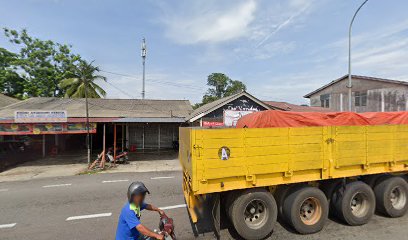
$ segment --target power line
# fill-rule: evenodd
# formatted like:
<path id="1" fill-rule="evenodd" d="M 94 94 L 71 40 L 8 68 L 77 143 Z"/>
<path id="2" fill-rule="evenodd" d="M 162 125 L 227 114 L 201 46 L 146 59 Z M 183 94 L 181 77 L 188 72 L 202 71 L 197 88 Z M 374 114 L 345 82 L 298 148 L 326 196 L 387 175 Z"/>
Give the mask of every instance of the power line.
<path id="1" fill-rule="evenodd" d="M 161 84 L 166 85 L 177 87 L 187 88 L 189 89 L 198 91 L 203 92 L 203 88 L 201 87 L 196 86 L 187 84 L 177 83 L 165 81 L 154 79 L 148 79 L 149 81 Z M 125 77 L 134 79 L 141 80 L 141 78 L 132 75 L 121 73 L 114 72 L 102 70 L 100 71 L 103 72 L 111 74 Z"/>
<path id="2" fill-rule="evenodd" d="M 117 87 L 113 84 L 108 81 L 105 82 L 111 86 L 125 95 L 133 99 L 135 99 L 135 98 L 134 96 L 129 94 L 125 91 Z"/>

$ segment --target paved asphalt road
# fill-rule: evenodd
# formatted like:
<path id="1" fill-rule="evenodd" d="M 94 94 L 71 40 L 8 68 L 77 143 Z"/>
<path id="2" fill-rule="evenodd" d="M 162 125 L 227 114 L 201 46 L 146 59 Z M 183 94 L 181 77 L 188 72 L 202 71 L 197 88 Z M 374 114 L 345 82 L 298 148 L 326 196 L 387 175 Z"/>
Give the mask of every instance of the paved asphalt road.
<path id="1" fill-rule="evenodd" d="M 0 183 L 0 239 L 28 239 L 32 240 L 47 239 L 114 239 L 119 211 L 126 200 L 126 190 L 130 181 L 137 180 L 144 181 L 152 194 L 148 197 L 147 201 L 161 207 L 176 206 L 184 203 L 181 187 L 181 172 L 166 172 L 164 173 L 135 173 L 99 174 L 68 177 L 41 179 L 23 182 L 14 182 Z M 408 239 L 408 216 L 397 219 L 392 219 L 376 216 L 368 225 L 357 227 L 349 227 L 334 221 L 329 222 L 323 231 L 317 234 L 304 236 L 293 233 L 290 229 L 278 225 L 270 239 L 319 239 L 342 240 L 357 239 L 361 240 L 390 239 Z M 175 221 L 178 239 L 194 239 L 186 208 L 181 207 L 165 210 Z M 157 214 L 144 211 L 142 217 L 142 222 L 150 228 L 157 228 L 159 218 Z M 79 219 L 75 216 L 92 215 L 101 214 L 99 218 Z M 212 233 L 200 234 L 199 239 L 214 239 Z M 222 230 L 223 239 L 233 239 L 226 230 Z M 66 221 L 73 216 L 74 220 Z"/>

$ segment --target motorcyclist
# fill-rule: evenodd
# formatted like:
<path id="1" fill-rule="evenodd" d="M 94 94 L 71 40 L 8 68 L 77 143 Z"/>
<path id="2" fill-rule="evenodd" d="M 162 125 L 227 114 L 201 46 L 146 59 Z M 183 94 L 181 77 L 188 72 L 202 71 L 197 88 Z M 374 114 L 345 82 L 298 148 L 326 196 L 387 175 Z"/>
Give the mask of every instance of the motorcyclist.
<path id="1" fill-rule="evenodd" d="M 142 210 L 146 209 L 151 211 L 155 211 L 162 215 L 165 213 L 162 210 L 150 204 L 146 204 L 144 201 L 146 193 L 150 193 L 146 187 L 142 182 L 134 182 L 130 184 L 127 194 L 128 201 L 123 207 L 119 218 L 118 223 L 116 234 L 116 240 L 126 240 L 131 239 L 136 240 L 147 239 L 164 239 L 163 235 L 156 233 L 148 229 L 148 228 L 141 224 L 140 219 Z"/>

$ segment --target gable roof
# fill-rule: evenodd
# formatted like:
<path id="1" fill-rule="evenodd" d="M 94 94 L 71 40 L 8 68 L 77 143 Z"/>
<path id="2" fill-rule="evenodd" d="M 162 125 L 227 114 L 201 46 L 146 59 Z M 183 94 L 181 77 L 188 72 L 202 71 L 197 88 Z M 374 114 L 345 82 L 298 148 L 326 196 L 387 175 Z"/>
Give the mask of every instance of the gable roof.
<path id="1" fill-rule="evenodd" d="M 319 107 L 305 106 L 293 104 L 285 102 L 269 101 L 264 101 L 264 102 L 272 107 L 278 108 L 285 111 L 302 112 L 330 112 L 330 109 L 326 108 Z"/>
<path id="2" fill-rule="evenodd" d="M 408 87 L 408 82 L 404 81 L 387 79 L 381 78 L 372 77 L 356 75 L 351 75 L 353 79 L 358 79 L 375 81 L 379 81 L 383 82 L 396 84 L 407 85 Z M 347 74 L 343 76 L 335 80 L 334 80 L 327 84 L 305 95 L 304 94 L 304 98 L 308 98 L 312 95 L 328 87 L 345 79 L 348 78 L 348 74 Z"/>
<path id="3" fill-rule="evenodd" d="M 190 121 L 188 122 L 193 122 L 209 113 L 238 98 L 242 96 L 246 96 L 247 97 L 253 101 L 267 109 L 276 109 L 261 101 L 245 91 L 244 91 L 228 96 L 214 101 L 206 104 L 196 109 L 188 116 L 186 120 Z"/>
<path id="4" fill-rule="evenodd" d="M 19 102 L 19 100 L 5 95 L 0 93 L 0 108 L 2 108 L 12 104 L 15 103 Z"/>
<path id="5" fill-rule="evenodd" d="M 166 118 L 175 117 L 184 118 L 192 112 L 192 108 L 190 102 L 187 100 L 172 100 L 130 99 L 89 99 L 89 116 L 92 118 L 122 118 L 126 117 L 135 118 L 141 117 L 143 118 L 168 117 Z M 77 118 L 86 117 L 85 108 L 85 99 L 81 98 L 50 98 L 34 97 L 0 109 L 0 118 L 7 118 L 14 117 L 14 111 L 35 110 L 66 110 L 69 118 Z"/>

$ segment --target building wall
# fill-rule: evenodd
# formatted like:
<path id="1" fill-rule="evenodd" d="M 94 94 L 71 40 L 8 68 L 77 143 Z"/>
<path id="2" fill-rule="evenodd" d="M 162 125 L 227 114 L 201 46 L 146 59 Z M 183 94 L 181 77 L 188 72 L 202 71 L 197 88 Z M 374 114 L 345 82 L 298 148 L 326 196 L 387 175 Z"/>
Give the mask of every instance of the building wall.
<path id="1" fill-rule="evenodd" d="M 352 111 L 361 112 L 399 111 L 407 110 L 408 92 L 408 86 L 392 83 L 361 79 L 353 79 L 352 96 Z M 321 106 L 321 96 L 325 94 L 330 94 L 330 109 L 334 111 L 348 111 L 348 90 L 347 86 L 348 78 L 341 81 L 326 88 L 310 97 L 310 106 Z M 367 102 L 366 106 L 355 106 L 355 92 L 367 92 Z"/>

